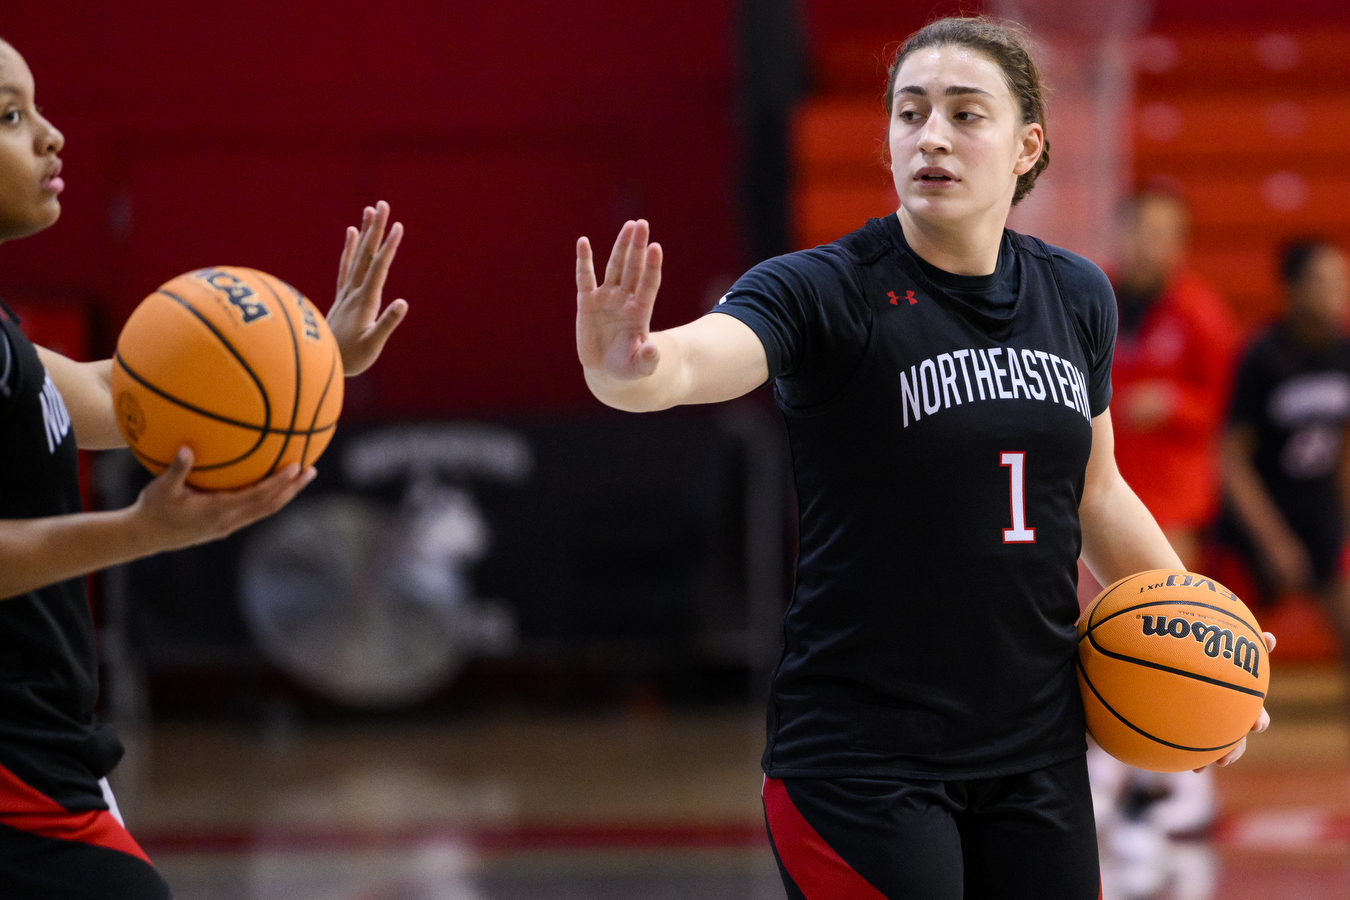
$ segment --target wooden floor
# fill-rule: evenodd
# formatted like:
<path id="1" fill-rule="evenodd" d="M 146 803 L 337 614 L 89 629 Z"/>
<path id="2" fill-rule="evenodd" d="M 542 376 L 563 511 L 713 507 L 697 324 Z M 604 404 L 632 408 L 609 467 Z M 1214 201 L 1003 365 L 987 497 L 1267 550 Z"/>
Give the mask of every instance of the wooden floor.
<path id="1" fill-rule="evenodd" d="M 783 897 L 764 837 L 759 795 L 763 722 L 760 710 L 734 709 L 694 714 L 570 717 L 507 715 L 441 724 L 369 727 L 287 726 L 250 730 L 226 726 L 164 726 L 126 735 L 129 751 L 113 782 L 129 825 L 174 884 L 180 900 L 456 900 L 460 898 Z M 1217 775 L 1224 811 L 1211 841 L 1159 845 L 1142 860 L 1104 858 L 1107 896 L 1174 900 L 1350 897 L 1350 731 L 1342 720 L 1346 685 L 1334 669 L 1291 669 L 1277 672 L 1271 691 L 1272 730 L 1252 739 L 1246 759 Z"/>

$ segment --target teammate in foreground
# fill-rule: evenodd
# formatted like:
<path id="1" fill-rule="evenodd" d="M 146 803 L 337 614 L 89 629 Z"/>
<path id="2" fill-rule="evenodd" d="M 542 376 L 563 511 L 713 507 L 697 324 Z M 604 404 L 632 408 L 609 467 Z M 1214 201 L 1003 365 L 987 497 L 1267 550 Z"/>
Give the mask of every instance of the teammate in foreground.
<path id="1" fill-rule="evenodd" d="M 800 539 L 795 590 L 785 617 L 785 645 L 771 687 L 763 796 L 769 833 L 791 898 L 1098 898 L 1099 878 L 1081 702 L 1075 679 L 1076 561 L 1080 551 L 1103 584 L 1154 567 L 1181 567 L 1181 561 L 1115 467 L 1109 399 L 1116 312 L 1111 286 L 1096 265 L 1005 228 L 1006 217 L 1048 163 L 1040 78 L 1015 29 L 977 18 L 938 20 L 907 39 L 891 68 L 886 94 L 890 164 L 901 207 L 828 245 L 767 261 L 743 276 L 709 316 L 662 333 L 648 331 L 663 259 L 643 220 L 623 226 L 600 284 L 585 237 L 577 245 L 578 349 L 590 390 L 609 406 L 635 411 L 732 399 L 771 380 L 787 426 L 799 499 Z M 1244 740 L 1221 763 L 1241 756 Z"/>
<path id="2" fill-rule="evenodd" d="M 293 465 L 257 484 L 235 492 L 206 494 L 184 486 L 193 458 L 185 447 L 167 470 L 145 487 L 133 506 L 111 512 L 81 513 L 76 448 L 101 449 L 123 446 L 109 391 L 110 360 L 79 364 L 28 342 L 9 310 L 0 305 L 0 769 L 0 895 L 9 900 L 160 900 L 171 896 L 167 886 L 123 826 L 106 779 L 124 751 L 111 729 L 92 715 L 98 687 L 94 635 L 83 575 L 106 566 L 219 538 L 284 507 L 316 474 Z M 35 107 L 33 75 L 18 51 L 0 40 L 0 240 L 23 238 L 53 225 L 60 214 L 62 136 Z M 402 234 L 399 223 L 384 234 L 390 211 L 385 203 L 364 211 L 361 229 L 349 228 L 340 264 L 337 297 L 327 316 L 349 376 L 371 366 L 408 307 L 399 299 L 380 312 L 382 287 Z"/>

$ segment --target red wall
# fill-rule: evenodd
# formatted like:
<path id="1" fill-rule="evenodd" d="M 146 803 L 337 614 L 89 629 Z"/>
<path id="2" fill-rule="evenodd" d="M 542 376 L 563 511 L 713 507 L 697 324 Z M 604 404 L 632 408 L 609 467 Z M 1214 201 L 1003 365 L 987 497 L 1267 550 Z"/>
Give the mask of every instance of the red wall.
<path id="1" fill-rule="evenodd" d="M 656 316 L 658 327 L 685 321 L 706 308 L 706 295 L 743 268 L 733 205 L 732 0 L 687 0 L 671 5 L 609 0 L 462 2 L 243 2 L 200 4 L 144 0 L 140 2 L 48 2 L 7 9 L 0 33 L 24 54 L 37 78 L 38 101 L 67 138 L 63 220 L 43 235 L 0 247 L 0 293 L 45 295 L 91 302 L 104 320 L 103 352 L 138 299 L 178 272 L 209 264 L 249 265 L 274 272 L 328 306 L 345 224 L 356 222 L 362 205 L 386 198 L 408 229 L 388 290 L 411 301 L 412 313 L 379 366 L 349 386 L 348 414 L 360 417 L 591 407 L 574 357 L 574 238 L 588 233 L 604 255 L 624 217 L 646 216 L 666 249 L 668 265 Z"/>

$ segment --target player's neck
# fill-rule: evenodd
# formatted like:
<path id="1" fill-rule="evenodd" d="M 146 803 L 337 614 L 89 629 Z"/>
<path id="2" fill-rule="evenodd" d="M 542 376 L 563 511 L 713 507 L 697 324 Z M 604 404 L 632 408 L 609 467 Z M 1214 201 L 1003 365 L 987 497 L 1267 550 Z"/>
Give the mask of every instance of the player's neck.
<path id="1" fill-rule="evenodd" d="M 953 274 L 974 276 L 989 275 L 996 270 L 1006 216 L 973 223 L 966 221 L 955 223 L 933 222 L 916 218 L 902 207 L 896 212 L 905 238 L 911 250 L 926 262 L 942 270 Z"/>

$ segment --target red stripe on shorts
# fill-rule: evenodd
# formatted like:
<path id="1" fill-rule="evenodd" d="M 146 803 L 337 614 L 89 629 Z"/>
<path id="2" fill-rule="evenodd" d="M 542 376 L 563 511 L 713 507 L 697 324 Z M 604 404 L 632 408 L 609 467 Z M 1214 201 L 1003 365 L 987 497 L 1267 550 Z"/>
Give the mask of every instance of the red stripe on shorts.
<path id="1" fill-rule="evenodd" d="M 69 811 L 20 779 L 7 769 L 0 765 L 0 823 L 28 833 L 60 840 L 80 842 L 122 852 L 150 862 L 145 853 L 129 833 L 107 810 Z"/>
<path id="2" fill-rule="evenodd" d="M 780 860 L 795 884 L 809 900 L 886 900 L 885 896 L 863 878 L 835 852 L 802 816 L 790 798 L 782 781 L 766 777 L 763 788 L 763 798 L 771 838 Z"/>

